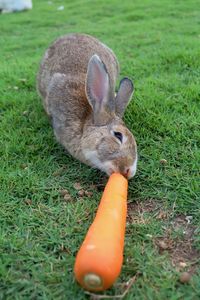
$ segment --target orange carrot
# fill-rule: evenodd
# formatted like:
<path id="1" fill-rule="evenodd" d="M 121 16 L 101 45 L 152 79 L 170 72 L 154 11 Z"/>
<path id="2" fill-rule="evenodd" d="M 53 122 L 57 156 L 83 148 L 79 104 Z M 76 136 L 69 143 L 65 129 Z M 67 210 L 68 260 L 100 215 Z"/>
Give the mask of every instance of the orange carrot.
<path id="1" fill-rule="evenodd" d="M 124 241 L 126 220 L 127 204 L 127 195 L 128 183 L 127 179 L 118 173 L 114 173 L 110 177 L 106 186 L 94 220 L 88 231 L 84 241 L 81 246 L 76 258 L 74 269 L 75 276 L 80 285 L 84 288 L 91 291 L 100 291 L 110 288 L 120 273 L 123 260 Z"/>

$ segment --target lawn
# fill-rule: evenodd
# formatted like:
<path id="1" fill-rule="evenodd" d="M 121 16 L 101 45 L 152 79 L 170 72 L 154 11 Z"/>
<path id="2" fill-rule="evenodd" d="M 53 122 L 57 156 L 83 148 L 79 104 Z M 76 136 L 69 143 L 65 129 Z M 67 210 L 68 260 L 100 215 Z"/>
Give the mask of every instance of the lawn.
<path id="1" fill-rule="evenodd" d="M 161 300 L 174 299 L 194 300 L 200 298 L 200 274 L 199 270 L 200 248 L 200 189 L 199 171 L 200 161 L 200 20 L 199 1 L 148 0 L 98 1 L 65 0 L 59 1 L 33 0 L 33 10 L 21 13 L 0 15 L 0 197 L 0 299 L 14 300 L 29 299 L 60 299 L 80 300 L 98 297 L 85 294 L 75 281 L 73 275 L 73 266 L 76 253 L 95 214 L 107 177 L 99 171 L 92 169 L 80 163 L 67 154 L 55 140 L 50 123 L 43 110 L 40 99 L 36 91 L 36 75 L 41 57 L 48 46 L 58 36 L 73 32 L 83 32 L 96 36 L 114 50 L 120 62 L 121 68 L 121 76 L 128 76 L 134 80 L 135 94 L 125 114 L 125 122 L 135 136 L 138 144 L 139 158 L 137 175 L 129 183 L 129 198 L 124 260 L 121 275 L 111 290 L 105 293 L 116 298 L 126 292 L 125 300 Z M 191 277 L 188 283 L 181 283 L 181 275 L 185 270 Z M 136 275 L 135 282 L 127 289 L 126 283 Z M 57 10 L 60 5 L 64 5 L 64 10 Z"/>

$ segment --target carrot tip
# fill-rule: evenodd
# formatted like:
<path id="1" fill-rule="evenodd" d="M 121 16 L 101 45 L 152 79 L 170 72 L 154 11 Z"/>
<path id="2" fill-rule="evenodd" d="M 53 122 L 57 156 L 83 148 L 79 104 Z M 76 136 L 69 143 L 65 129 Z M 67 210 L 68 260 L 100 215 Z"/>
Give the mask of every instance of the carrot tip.
<path id="1" fill-rule="evenodd" d="M 87 289 L 91 289 L 102 288 L 102 281 L 101 277 L 95 274 L 91 273 L 90 273 L 84 276 L 84 283 Z"/>

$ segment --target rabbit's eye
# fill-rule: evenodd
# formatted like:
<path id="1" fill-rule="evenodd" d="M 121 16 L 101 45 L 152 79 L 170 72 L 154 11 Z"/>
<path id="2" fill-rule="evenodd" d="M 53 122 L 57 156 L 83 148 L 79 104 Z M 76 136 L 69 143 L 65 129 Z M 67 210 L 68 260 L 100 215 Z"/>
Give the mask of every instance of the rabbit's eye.
<path id="1" fill-rule="evenodd" d="M 122 143 L 123 139 L 123 136 L 121 132 L 114 132 L 116 131 L 113 132 L 115 137 Z"/>

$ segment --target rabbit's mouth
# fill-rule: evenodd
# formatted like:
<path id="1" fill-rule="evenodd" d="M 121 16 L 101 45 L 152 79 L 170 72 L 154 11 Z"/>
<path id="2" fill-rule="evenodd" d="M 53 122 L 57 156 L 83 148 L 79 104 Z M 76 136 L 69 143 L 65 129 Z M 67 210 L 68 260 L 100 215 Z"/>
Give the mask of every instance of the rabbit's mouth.
<path id="1" fill-rule="evenodd" d="M 114 173 L 117 173 L 118 171 L 112 163 L 112 162 L 109 161 L 107 162 L 102 163 L 102 164 L 100 169 L 105 172 L 108 176 L 110 176 Z"/>
<path id="2" fill-rule="evenodd" d="M 106 173 L 110 176 L 111 174 L 116 172 L 121 174 L 128 179 L 129 179 L 135 176 L 137 168 L 137 153 L 134 161 L 132 165 L 127 165 L 129 164 L 121 166 L 117 164 L 114 166 L 109 166 Z"/>
<path id="3" fill-rule="evenodd" d="M 106 173 L 110 176 L 111 175 L 116 172 L 113 168 L 109 168 Z"/>
<path id="4" fill-rule="evenodd" d="M 132 165 L 126 162 L 125 161 L 122 165 L 118 162 L 122 162 L 122 159 L 117 159 L 117 161 L 114 160 L 110 161 L 105 161 L 103 162 L 98 158 L 97 153 L 96 151 L 88 151 L 85 155 L 86 160 L 85 162 L 91 166 L 95 168 L 97 168 L 104 172 L 109 176 L 113 174 L 114 173 L 119 173 L 126 177 L 128 179 L 132 178 L 135 175 L 137 166 L 137 155 Z"/>
<path id="5" fill-rule="evenodd" d="M 113 173 L 121 173 L 124 177 L 128 179 L 129 177 L 130 179 L 130 169 L 126 169 L 128 170 L 122 173 L 118 171 L 113 170 L 115 169 L 110 168 L 107 173 L 110 177 Z"/>
<path id="6" fill-rule="evenodd" d="M 111 168 L 107 171 L 107 173 L 109 176 L 113 174 L 114 173 L 119 173 L 125 177 L 125 178 L 129 179 L 135 175 L 132 175 L 130 168 L 125 168 L 127 169 L 123 172 L 118 171 L 120 170 L 115 170 Z"/>

